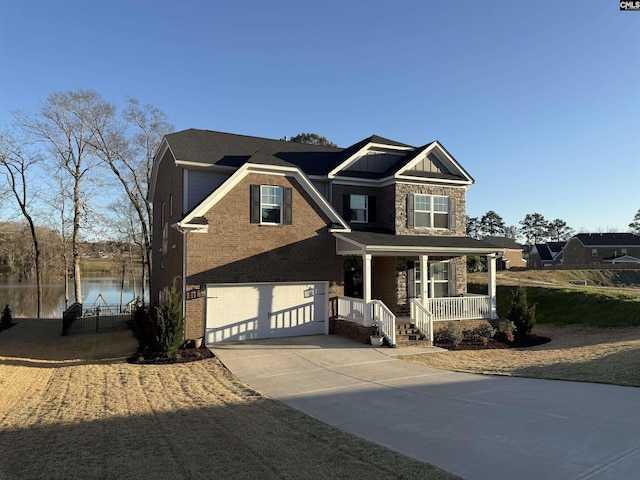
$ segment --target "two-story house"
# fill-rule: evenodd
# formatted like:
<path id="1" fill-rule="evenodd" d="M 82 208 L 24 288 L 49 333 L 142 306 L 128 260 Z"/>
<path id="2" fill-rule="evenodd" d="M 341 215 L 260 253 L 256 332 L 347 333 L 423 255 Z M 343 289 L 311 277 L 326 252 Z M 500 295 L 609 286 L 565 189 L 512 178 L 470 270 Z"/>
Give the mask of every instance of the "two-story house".
<path id="1" fill-rule="evenodd" d="M 581 233 L 570 238 L 564 247 L 563 254 L 563 264 L 580 266 L 589 265 L 619 265 L 623 264 L 636 265 L 640 264 L 640 237 L 631 233 Z"/>
<path id="2" fill-rule="evenodd" d="M 166 135 L 154 161 L 150 190 L 154 210 L 151 302 L 159 302 L 163 291 L 177 277 L 183 289 L 187 338 L 205 337 L 206 343 L 328 333 L 330 315 L 377 327 L 395 345 L 393 325 L 397 316 L 410 316 L 431 338 L 434 320 L 495 319 L 495 264 L 503 249 L 465 236 L 466 190 L 475 181 L 437 140 L 417 148 L 373 135 L 347 148 L 327 147 L 225 133 L 192 129 Z M 466 296 L 466 255 L 486 255 L 489 269 L 488 291 L 486 296 Z"/>

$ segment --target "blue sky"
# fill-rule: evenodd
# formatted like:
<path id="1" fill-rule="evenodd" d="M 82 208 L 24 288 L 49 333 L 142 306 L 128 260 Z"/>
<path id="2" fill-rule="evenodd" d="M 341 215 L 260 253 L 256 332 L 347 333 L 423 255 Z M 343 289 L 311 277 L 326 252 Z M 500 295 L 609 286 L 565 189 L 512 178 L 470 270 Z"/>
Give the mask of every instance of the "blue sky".
<path id="1" fill-rule="evenodd" d="M 509 225 L 516 225 L 528 213 L 539 212 L 549 220 L 561 218 L 577 231 L 624 231 L 640 206 L 640 12 L 620 12 L 617 0 L 550 1 L 498 0 L 414 1 L 394 0 L 288 1 L 36 0 L 0 0 L 0 125 L 11 123 L 11 110 L 37 111 L 40 101 L 53 91 L 91 87 L 116 104 L 131 96 L 162 109 L 179 131 L 191 127 L 275 138 L 313 131 L 345 147 L 373 134 L 418 146 L 438 138 L 476 180 L 467 195 L 469 216 L 480 216 L 490 209 L 499 213 Z"/>

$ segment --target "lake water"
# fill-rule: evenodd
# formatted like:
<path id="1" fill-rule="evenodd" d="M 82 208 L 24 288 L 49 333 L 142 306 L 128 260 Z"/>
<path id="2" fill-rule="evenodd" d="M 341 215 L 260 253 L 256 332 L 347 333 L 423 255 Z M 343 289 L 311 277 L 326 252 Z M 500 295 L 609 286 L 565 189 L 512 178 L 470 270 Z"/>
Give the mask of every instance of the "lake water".
<path id="1" fill-rule="evenodd" d="M 103 297 L 105 302 L 109 304 L 120 304 L 122 291 L 122 303 L 126 304 L 141 294 L 141 280 L 136 280 L 136 290 L 134 294 L 133 282 L 129 279 L 125 279 L 124 288 L 121 289 L 122 278 L 117 277 L 87 277 L 82 279 L 83 304 L 86 309 L 99 301 L 102 305 L 99 295 Z M 0 277 L 0 311 L 8 304 L 14 317 L 35 317 L 37 313 L 37 290 L 34 282 L 18 282 L 16 277 Z M 46 318 L 61 317 L 64 310 L 64 284 L 43 284 L 43 301 L 42 316 Z M 73 281 L 69 283 L 69 292 L 70 303 L 74 302 L 74 294 Z"/>

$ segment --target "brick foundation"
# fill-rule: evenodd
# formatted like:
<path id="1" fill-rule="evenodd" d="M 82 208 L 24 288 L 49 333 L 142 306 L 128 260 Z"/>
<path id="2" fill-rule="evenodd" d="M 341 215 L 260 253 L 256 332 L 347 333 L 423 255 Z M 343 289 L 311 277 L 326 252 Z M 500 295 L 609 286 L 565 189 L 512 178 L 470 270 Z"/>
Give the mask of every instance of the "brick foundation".
<path id="1" fill-rule="evenodd" d="M 369 337 L 375 333 L 375 327 L 366 327 L 360 324 L 344 320 L 333 318 L 330 319 L 330 333 L 364 344 L 370 344 L 370 340 Z"/>

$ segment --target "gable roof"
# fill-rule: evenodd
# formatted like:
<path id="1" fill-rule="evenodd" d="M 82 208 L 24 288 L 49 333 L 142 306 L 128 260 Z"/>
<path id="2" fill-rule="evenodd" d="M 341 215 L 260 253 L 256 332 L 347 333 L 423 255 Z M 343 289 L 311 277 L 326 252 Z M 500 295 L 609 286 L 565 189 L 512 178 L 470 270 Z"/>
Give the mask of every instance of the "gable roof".
<path id="1" fill-rule="evenodd" d="M 577 239 L 586 247 L 607 246 L 640 246 L 640 237 L 631 233 L 582 233 L 574 236 Z"/>
<path id="2" fill-rule="evenodd" d="M 305 144 L 300 143 L 205 130 L 189 129 L 183 131 L 167 134 L 165 138 L 176 161 L 200 164 L 204 166 L 213 165 L 239 168 L 259 151 L 262 164 L 267 159 L 273 164 L 282 165 L 282 162 L 300 167 L 308 174 L 321 173 L 326 173 L 327 165 L 334 165 L 336 153 L 343 152 L 342 148 Z"/>
<path id="3" fill-rule="evenodd" d="M 605 262 L 616 263 L 640 263 L 640 259 L 636 258 L 627 254 L 623 254 L 625 255 L 620 255 L 607 257 L 603 259 Z"/>
<path id="4" fill-rule="evenodd" d="M 542 262 L 543 261 L 552 261 L 554 257 L 550 249 L 545 242 L 542 244 L 535 244 L 535 248 Z"/>
<path id="5" fill-rule="evenodd" d="M 546 242 L 544 243 L 535 244 L 532 248 L 532 253 L 534 253 L 534 248 L 537 253 L 542 261 L 550 261 L 558 259 L 563 252 L 564 247 L 567 242 Z"/>
<path id="6" fill-rule="evenodd" d="M 276 173 L 295 178 L 300 185 L 327 217 L 331 223 L 330 231 L 340 231 L 347 232 L 351 230 L 346 222 L 342 219 L 331 205 L 318 191 L 303 173 L 296 166 L 282 166 L 260 163 L 247 162 L 215 190 L 191 210 L 178 222 L 171 226 L 182 232 L 192 231 L 198 233 L 208 233 L 208 223 L 203 219 L 204 215 L 244 178 L 250 173 L 272 174 Z M 269 161 L 268 156 L 260 153 L 255 156 L 258 161 Z"/>
<path id="7" fill-rule="evenodd" d="M 223 169 L 237 169 L 247 162 L 284 166 L 296 166 L 309 176 L 333 176 L 337 174 L 348 177 L 380 179 L 392 176 L 408 166 L 419 156 L 437 147 L 443 154 L 456 172 L 452 174 L 416 172 L 412 172 L 410 176 L 415 177 L 450 180 L 467 183 L 474 183 L 472 179 L 439 142 L 435 141 L 418 148 L 376 135 L 368 137 L 346 148 L 333 147 L 305 144 L 295 142 L 198 129 L 189 129 L 165 135 L 161 151 L 169 150 L 175 159 L 176 164 L 207 167 L 214 166 Z M 384 172 L 366 172 L 344 171 L 347 167 L 357 160 L 359 153 L 367 151 L 368 148 L 382 148 L 400 154 L 400 159 Z"/>

